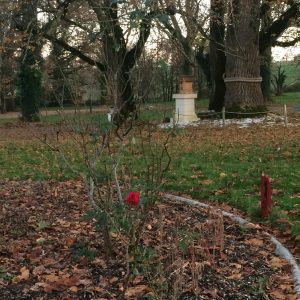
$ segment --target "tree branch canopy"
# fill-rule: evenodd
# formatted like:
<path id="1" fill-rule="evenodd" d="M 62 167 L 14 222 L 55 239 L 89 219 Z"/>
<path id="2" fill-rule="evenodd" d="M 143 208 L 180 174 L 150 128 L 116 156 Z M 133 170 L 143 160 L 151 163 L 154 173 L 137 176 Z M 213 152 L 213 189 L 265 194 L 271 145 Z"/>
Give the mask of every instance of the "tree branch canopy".
<path id="1" fill-rule="evenodd" d="M 262 32 L 260 32 L 259 41 L 259 50 L 261 54 L 266 48 L 270 46 L 275 45 L 276 41 L 281 35 L 289 26 L 291 21 L 299 16 L 300 12 L 299 9 L 300 3 L 297 3 L 293 1 L 290 7 L 275 21 L 268 28 Z"/>
<path id="2" fill-rule="evenodd" d="M 87 56 L 78 49 L 75 48 L 68 44 L 62 40 L 56 38 L 46 33 L 42 33 L 42 36 L 53 43 L 62 47 L 66 50 L 73 54 L 75 56 L 81 59 L 85 62 L 89 64 L 89 65 L 96 66 L 102 71 L 104 72 L 106 70 L 106 66 L 103 64 L 99 62 L 94 60 L 91 58 Z"/>
<path id="3" fill-rule="evenodd" d="M 125 56 L 125 60 L 129 67 L 131 69 L 134 65 L 137 59 L 139 59 L 141 55 L 144 48 L 146 42 L 150 34 L 151 27 L 151 23 L 154 18 L 160 15 L 166 14 L 167 15 L 174 15 L 175 11 L 173 7 L 169 6 L 164 10 L 156 10 L 152 11 L 145 15 L 140 24 L 140 32 L 138 40 L 133 48 L 127 52 Z"/>
<path id="4" fill-rule="evenodd" d="M 285 47 L 289 47 L 293 46 L 297 43 L 300 42 L 300 36 L 296 37 L 295 39 L 288 41 L 277 41 L 273 44 L 276 46 Z"/>

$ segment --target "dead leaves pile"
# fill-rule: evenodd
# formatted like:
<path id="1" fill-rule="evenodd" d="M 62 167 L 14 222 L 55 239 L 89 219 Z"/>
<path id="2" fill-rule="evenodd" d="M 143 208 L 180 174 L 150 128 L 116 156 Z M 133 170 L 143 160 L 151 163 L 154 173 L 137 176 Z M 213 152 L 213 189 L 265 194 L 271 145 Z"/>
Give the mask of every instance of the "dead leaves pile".
<path id="1" fill-rule="evenodd" d="M 146 294 L 154 295 L 158 287 L 157 282 L 146 280 L 142 272 L 130 278 L 128 288 L 124 291 L 126 270 L 125 251 L 116 234 L 115 239 L 116 255 L 108 263 L 104 258 L 105 246 L 100 235 L 94 228 L 90 222 L 82 221 L 82 217 L 88 206 L 82 182 L 73 180 L 64 183 L 46 182 L 39 183 L 25 182 L 2 182 L 0 192 L 0 211 L 2 212 L 0 220 L 0 237 L 1 241 L 0 252 L 0 293 L 7 299 L 17 299 L 25 295 L 38 299 L 115 299 L 124 293 L 125 299 L 137 299 Z M 155 208 L 146 224 L 142 239 L 143 245 L 154 249 L 155 254 L 148 263 L 150 268 L 156 269 L 160 263 L 176 283 L 180 279 L 181 292 L 198 293 L 205 299 L 223 299 L 228 292 L 237 299 L 242 299 L 248 291 L 253 299 L 259 299 L 260 288 L 271 299 L 286 299 L 295 300 L 290 268 L 287 262 L 273 255 L 274 247 L 261 232 L 259 226 L 243 229 L 226 219 L 224 225 L 224 256 L 220 256 L 218 252 L 207 255 L 200 246 L 192 258 L 183 254 L 183 249 L 174 249 L 179 240 L 185 238 L 182 232 L 199 232 L 200 224 L 205 224 L 208 213 L 205 209 L 193 209 L 179 205 L 175 206 L 167 203 Z M 197 266 L 198 277 L 197 284 L 193 286 L 193 269 Z M 97 253 L 89 262 L 88 255 L 92 250 Z M 249 286 L 245 289 L 247 281 L 258 292 L 254 293 Z M 79 255 L 78 249 L 85 250 L 87 255 Z M 259 278 L 266 280 L 263 287 L 260 286 Z M 7 280 L 2 274 L 11 275 L 11 279 Z M 175 227 L 179 233 L 174 232 Z"/>

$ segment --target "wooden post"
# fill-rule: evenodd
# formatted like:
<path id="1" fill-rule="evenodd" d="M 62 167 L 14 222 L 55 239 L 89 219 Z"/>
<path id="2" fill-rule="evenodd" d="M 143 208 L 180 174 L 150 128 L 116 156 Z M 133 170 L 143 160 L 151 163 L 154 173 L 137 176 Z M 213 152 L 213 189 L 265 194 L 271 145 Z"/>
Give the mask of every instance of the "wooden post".
<path id="1" fill-rule="evenodd" d="M 224 128 L 225 126 L 225 107 L 223 107 L 222 110 L 222 124 Z"/>
<path id="2" fill-rule="evenodd" d="M 261 179 L 261 216 L 264 218 L 268 217 L 271 211 L 272 207 L 272 191 L 270 179 L 269 177 L 262 174 Z"/>
<path id="3" fill-rule="evenodd" d="M 176 110 L 174 110 L 173 113 L 173 127 L 175 127 L 176 123 Z"/>
<path id="4" fill-rule="evenodd" d="M 286 104 L 284 104 L 284 118 L 285 126 L 286 128 L 288 124 L 287 109 Z"/>

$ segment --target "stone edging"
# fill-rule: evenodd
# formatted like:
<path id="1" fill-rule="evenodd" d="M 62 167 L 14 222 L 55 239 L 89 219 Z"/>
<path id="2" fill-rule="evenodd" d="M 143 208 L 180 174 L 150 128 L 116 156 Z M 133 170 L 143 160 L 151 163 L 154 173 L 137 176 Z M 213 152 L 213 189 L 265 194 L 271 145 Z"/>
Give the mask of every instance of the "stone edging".
<path id="1" fill-rule="evenodd" d="M 296 293 L 298 300 L 300 300 L 300 268 L 295 259 L 288 249 L 284 246 L 274 237 L 268 233 L 264 233 L 269 237 L 271 241 L 276 247 L 275 253 L 279 256 L 287 260 L 292 268 L 292 273 L 295 287 L 294 289 Z M 164 194 L 164 198 L 177 202 L 185 203 L 189 205 L 194 206 L 209 208 L 213 208 L 213 206 L 208 205 L 204 203 L 199 202 L 195 200 L 169 194 Z M 232 219 L 240 224 L 253 224 L 246 220 L 231 213 L 222 210 L 223 215 Z"/>

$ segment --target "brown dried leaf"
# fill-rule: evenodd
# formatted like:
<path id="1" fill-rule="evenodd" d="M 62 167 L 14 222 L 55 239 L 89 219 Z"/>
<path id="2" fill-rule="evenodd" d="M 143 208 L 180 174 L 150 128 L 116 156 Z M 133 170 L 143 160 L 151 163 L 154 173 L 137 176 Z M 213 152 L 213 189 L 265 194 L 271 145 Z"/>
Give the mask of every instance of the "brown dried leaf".
<path id="1" fill-rule="evenodd" d="M 44 277 L 45 281 L 50 283 L 52 282 L 56 282 L 60 280 L 60 277 L 54 274 L 50 274 L 45 276 Z"/>
<path id="2" fill-rule="evenodd" d="M 209 179 L 205 179 L 207 180 L 203 180 L 199 182 L 200 184 L 205 185 L 209 185 L 213 183 L 213 181 Z"/>
<path id="3" fill-rule="evenodd" d="M 286 298 L 284 294 L 280 291 L 276 290 L 276 291 L 271 292 L 271 297 L 272 297 L 271 299 L 281 300 L 285 300 Z"/>
<path id="4" fill-rule="evenodd" d="M 112 278 L 108 281 L 112 284 L 118 281 L 119 280 L 118 277 L 114 277 Z"/>
<path id="5" fill-rule="evenodd" d="M 74 236 L 69 236 L 65 238 L 65 245 L 69 247 L 73 245 L 75 243 L 76 239 L 76 237 Z"/>
<path id="6" fill-rule="evenodd" d="M 263 246 L 264 243 L 263 240 L 255 238 L 251 239 L 250 239 L 245 242 L 247 244 L 255 246 L 259 246 L 259 247 Z"/>
<path id="7" fill-rule="evenodd" d="M 151 291 L 151 290 L 148 286 L 144 285 L 136 285 L 138 286 L 130 287 L 128 288 L 125 293 L 125 298 L 128 299 L 137 299 L 137 298 L 142 296 Z"/>
<path id="8" fill-rule="evenodd" d="M 237 273 L 235 274 L 230 275 L 232 276 L 226 277 L 229 279 L 239 280 L 241 278 L 242 274 L 241 273 Z"/>
<path id="9" fill-rule="evenodd" d="M 284 259 L 274 256 L 273 256 L 269 262 L 269 265 L 274 268 L 281 268 L 289 263 Z"/>
<path id="10" fill-rule="evenodd" d="M 21 274 L 14 278 L 13 281 L 15 283 L 17 283 L 23 280 L 27 280 L 29 277 L 30 273 L 28 269 L 25 266 L 20 269 Z"/>
<path id="11" fill-rule="evenodd" d="M 273 187 L 272 191 L 272 195 L 276 195 L 283 194 L 283 190 L 281 189 L 274 189 Z"/>
<path id="12" fill-rule="evenodd" d="M 45 273 L 46 270 L 44 266 L 42 265 L 35 267 L 32 272 L 32 274 L 36 276 L 36 275 L 40 275 L 44 273 Z"/>
<path id="13" fill-rule="evenodd" d="M 78 287 L 74 286 L 72 286 L 68 289 L 71 291 L 75 293 L 78 291 Z"/>

